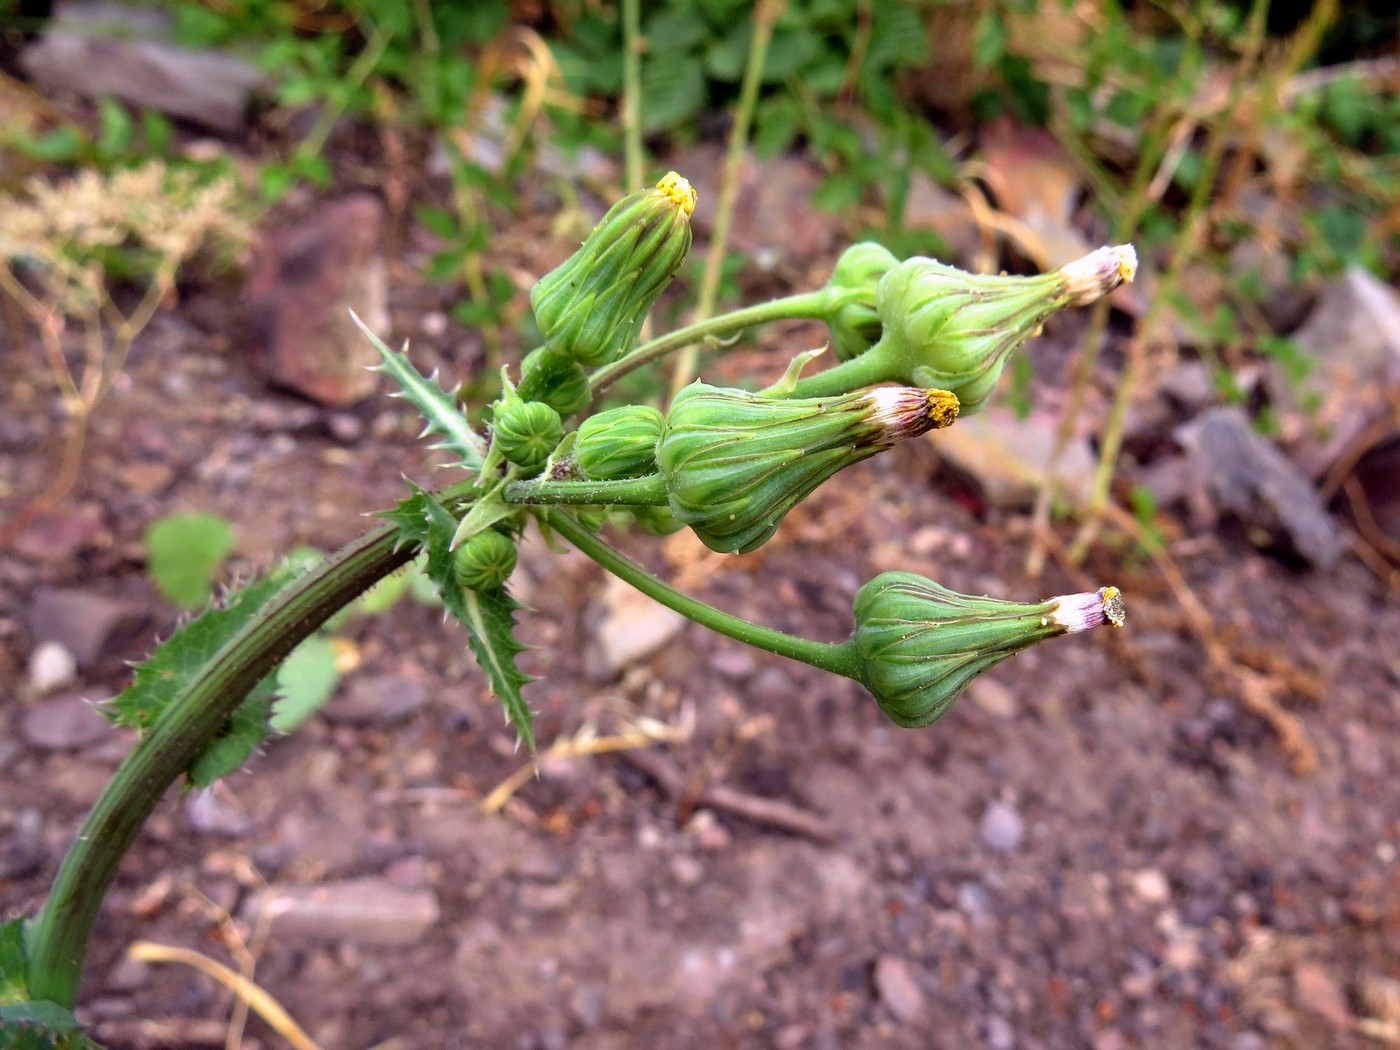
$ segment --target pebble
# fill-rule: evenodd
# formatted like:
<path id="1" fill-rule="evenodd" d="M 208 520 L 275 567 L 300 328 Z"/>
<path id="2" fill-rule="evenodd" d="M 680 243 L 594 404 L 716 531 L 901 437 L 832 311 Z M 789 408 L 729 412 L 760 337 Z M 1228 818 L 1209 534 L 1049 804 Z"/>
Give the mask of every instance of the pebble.
<path id="1" fill-rule="evenodd" d="M 1131 879 L 1133 890 L 1140 899 L 1149 904 L 1163 904 L 1171 898 L 1170 885 L 1165 875 L 1159 869 L 1144 869 L 1132 874 Z"/>
<path id="2" fill-rule="evenodd" d="M 580 983 L 569 993 L 568 1002 L 570 1013 L 575 1022 L 585 1029 L 595 1027 L 602 1020 L 606 1006 L 606 999 L 603 991 L 596 985 L 589 983 Z"/>
<path id="3" fill-rule="evenodd" d="M 430 888 L 405 889 L 379 878 L 365 878 L 312 886 L 288 885 L 271 887 L 265 893 L 251 896 L 239 913 L 245 921 L 255 922 L 266 913 L 273 918 L 276 935 L 282 939 L 335 940 L 370 946 L 408 945 L 418 942 L 439 919 L 440 911 L 436 894 Z"/>
<path id="4" fill-rule="evenodd" d="M 991 908 L 990 896 L 985 888 L 980 883 L 973 881 L 964 881 L 958 885 L 956 892 L 956 900 L 958 908 L 970 918 L 977 919 L 983 918 L 990 914 Z"/>
<path id="5" fill-rule="evenodd" d="M 1006 686 L 991 678 L 983 677 L 975 680 L 969 687 L 968 696 L 978 706 L 993 716 L 1005 720 L 1013 719 L 1019 712 L 1019 703 L 1014 693 Z"/>
<path id="6" fill-rule="evenodd" d="M 35 695 L 43 695 L 72 683 L 76 676 L 77 665 L 74 657 L 60 642 L 50 640 L 40 643 L 31 654 L 28 664 L 28 686 Z"/>
<path id="7" fill-rule="evenodd" d="M 137 638 L 148 629 L 145 613 L 126 602 L 84 590 L 41 587 L 36 590 L 28 602 L 29 632 L 39 642 L 51 641 L 59 643 L 71 654 L 80 668 L 92 668 L 110 656 L 122 653 L 129 656 Z"/>
<path id="8" fill-rule="evenodd" d="M 595 605 L 591 645 L 587 664 L 590 677 L 599 682 L 614 678 L 628 667 L 653 655 L 674 640 L 688 621 L 680 614 L 655 602 L 616 577 L 610 577 Z"/>
<path id="9" fill-rule="evenodd" d="M 40 701 L 25 708 L 20 721 L 20 733 L 31 745 L 46 750 L 71 750 L 85 747 L 106 740 L 116 732 L 116 728 L 89 701 L 79 694 L 71 693 Z"/>
<path id="10" fill-rule="evenodd" d="M 695 813 L 685 827 L 685 833 L 692 836 L 701 849 L 713 852 L 721 851 L 729 847 L 732 841 L 732 836 L 728 829 L 717 820 L 713 811 L 702 809 Z"/>
<path id="11" fill-rule="evenodd" d="M 253 824 L 245 812 L 220 798 L 214 789 L 194 791 L 185 799 L 184 812 L 189 825 L 196 833 L 231 838 L 238 838 L 245 834 Z"/>
<path id="12" fill-rule="evenodd" d="M 321 709 L 321 713 L 329 722 L 356 725 L 387 725 L 403 720 L 426 704 L 429 698 L 427 688 L 421 679 L 407 675 L 370 675 L 352 677 L 336 698 Z"/>
<path id="13" fill-rule="evenodd" d="M 879 997 L 902 1022 L 910 1023 L 919 1018 L 925 1008 L 925 997 L 905 960 L 888 954 L 877 961 L 874 971 L 874 984 Z"/>
<path id="14" fill-rule="evenodd" d="M 1013 1050 L 1015 1043 L 1015 1035 L 1011 1023 L 999 1015 L 991 1015 L 986 1019 L 985 1032 L 986 1044 L 989 1050 Z"/>
<path id="15" fill-rule="evenodd" d="M 984 844 L 995 851 L 1008 853 L 1016 851 L 1022 844 L 1025 832 L 1025 821 L 1014 804 L 1000 800 L 993 800 L 986 808 L 979 824 L 979 834 Z"/>
<path id="16" fill-rule="evenodd" d="M 1336 982 L 1320 965 L 1310 962 L 1301 962 L 1294 968 L 1293 977 L 1294 989 L 1298 1002 L 1311 1012 L 1339 1027 L 1350 1026 L 1351 1014 L 1345 994 Z"/>
<path id="17" fill-rule="evenodd" d="M 686 854 L 678 854 L 672 857 L 670 864 L 673 876 L 680 885 L 688 887 L 696 885 L 702 881 L 705 875 L 705 867 L 699 860 Z"/>

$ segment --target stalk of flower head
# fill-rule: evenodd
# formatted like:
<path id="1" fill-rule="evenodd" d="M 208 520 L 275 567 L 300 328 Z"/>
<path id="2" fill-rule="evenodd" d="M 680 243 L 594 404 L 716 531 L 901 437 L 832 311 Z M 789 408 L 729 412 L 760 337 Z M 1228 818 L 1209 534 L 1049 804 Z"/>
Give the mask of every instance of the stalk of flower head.
<path id="1" fill-rule="evenodd" d="M 668 412 L 655 452 L 674 519 L 689 525 L 709 548 L 726 553 L 752 552 L 770 538 L 787 512 L 837 471 L 914 436 L 952 424 L 958 413 L 958 399 L 947 391 L 910 388 L 883 388 L 831 398 L 789 399 L 767 397 L 735 389 L 718 388 L 697 382 L 680 391 Z"/>
<path id="2" fill-rule="evenodd" d="M 995 387 L 1012 352 L 1040 331 L 1046 318 L 1063 307 L 1088 305 L 1136 275 L 1136 255 L 1131 245 L 1104 247 L 1051 273 L 1026 277 L 970 274 L 932 259 L 914 257 L 892 267 L 879 278 L 875 290 L 875 310 L 880 322 L 880 338 L 866 351 L 827 370 L 800 380 L 792 393 L 797 397 L 828 396 L 884 382 L 948 389 L 959 397 L 964 414 L 981 410 Z M 833 338 L 850 347 L 855 339 L 842 325 L 833 325 Z"/>
<path id="3" fill-rule="evenodd" d="M 1051 637 L 1088 630 L 1107 622 L 1122 627 L 1126 616 L 1120 593 L 1116 587 L 1052 598 L 1037 604 L 1023 604 L 956 593 L 935 582 L 908 572 L 885 572 L 861 587 L 854 600 L 856 627 L 850 643 L 859 654 L 859 680 L 868 688 L 883 711 L 897 724 L 908 727 L 926 726 L 941 717 L 974 676 L 1021 650 Z"/>

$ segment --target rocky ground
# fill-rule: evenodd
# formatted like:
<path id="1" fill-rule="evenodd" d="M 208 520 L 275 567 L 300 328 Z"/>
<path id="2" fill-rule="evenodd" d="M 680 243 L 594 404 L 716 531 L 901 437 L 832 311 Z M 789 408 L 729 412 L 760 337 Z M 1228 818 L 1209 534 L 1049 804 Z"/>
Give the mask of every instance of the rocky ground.
<path id="1" fill-rule="evenodd" d="M 1392 785 L 1400 760 L 1400 607 L 1381 577 L 1348 549 L 1340 506 L 1323 507 L 1299 442 L 1282 455 L 1216 398 L 1199 365 L 1174 363 L 1156 375 L 1133 412 L 1125 478 L 1157 490 L 1179 579 L 1116 533 L 1102 540 L 1082 571 L 1054 557 L 1039 579 L 1025 574 L 1027 490 L 1063 402 L 1065 352 L 1085 322 L 1069 316 L 1032 347 L 1034 409 L 1024 421 L 1000 407 L 847 471 L 791 515 L 772 542 L 749 557 L 718 557 L 687 538 L 622 537 L 626 551 L 712 603 L 773 626 L 833 641 L 845 635 L 857 586 L 885 568 L 919 571 L 957 589 L 1027 600 L 1113 582 L 1128 597 L 1128 629 L 1053 641 L 980 678 L 942 723 L 917 731 L 894 728 L 858 687 L 688 626 L 614 584 L 580 555 L 530 543 L 517 576 L 540 741 L 643 733 L 660 742 L 646 748 L 550 758 L 498 808 L 482 804 L 523 762 L 456 629 L 434 608 L 407 602 L 341 629 L 348 673 L 337 697 L 296 735 L 274 741 L 211 792 L 169 797 L 142 834 L 108 898 L 86 971 L 80 1014 L 109 1047 L 224 1046 L 231 1021 L 229 994 L 189 967 L 128 959 L 135 940 L 190 947 L 232 966 L 256 958 L 255 978 L 325 1048 L 741 1046 L 794 1048 L 976 1046 L 995 1048 L 1368 1047 L 1400 1040 L 1400 815 Z M 140 338 L 121 383 L 95 417 L 79 487 L 0 556 L 0 910 L 37 905 L 84 813 L 133 741 L 91 709 L 177 619 L 144 572 L 143 530 L 165 513 L 201 509 L 227 516 L 238 537 L 233 573 L 254 572 L 297 544 L 335 548 L 404 494 L 403 476 L 438 481 L 409 410 L 381 387 L 339 408 L 276 389 L 277 362 L 310 349 L 284 330 L 252 356 L 241 278 L 193 287 Z M 390 215 L 385 334 L 411 338 L 418 366 L 465 378 L 481 367 L 481 340 L 443 315 L 451 290 L 422 283 L 431 238 Z M 59 409 L 35 348 L 9 337 L 0 356 L 0 444 L 8 512 L 42 487 L 54 467 Z M 744 275 L 748 299 L 813 286 L 827 273 L 842 235 L 833 220 L 798 213 L 802 194 L 771 192 L 741 226 L 768 256 Z M 308 221 L 316 279 L 291 294 L 272 280 L 258 309 L 288 325 L 348 294 L 380 255 L 338 250 L 331 203 L 294 198 L 280 227 Z M 1355 273 L 1324 292 L 1310 324 L 1332 367 L 1376 387 L 1365 339 L 1398 315 L 1392 292 Z M 707 379 L 776 374 L 793 350 L 821 343 L 820 330 L 783 327 L 706 370 Z M 549 194 L 499 249 L 525 275 L 545 269 Z M 1067 474 L 1084 471 L 1121 358 L 1113 340 Z M 1394 476 L 1363 457 L 1353 474 L 1370 478 L 1379 530 Z M 254 1018 L 242 1046 L 282 1044 Z M 300 362 L 317 374 L 358 375 L 323 359 Z"/>

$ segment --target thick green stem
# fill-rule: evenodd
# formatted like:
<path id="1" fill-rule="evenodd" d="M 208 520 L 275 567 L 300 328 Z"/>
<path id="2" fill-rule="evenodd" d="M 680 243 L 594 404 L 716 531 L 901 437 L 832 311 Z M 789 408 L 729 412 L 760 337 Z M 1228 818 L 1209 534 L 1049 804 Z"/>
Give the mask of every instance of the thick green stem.
<path id="1" fill-rule="evenodd" d="M 366 589 L 416 556 L 416 546 L 402 543 L 398 529 L 388 526 L 372 531 L 337 552 L 279 594 L 211 658 L 191 685 L 173 700 L 116 771 L 89 814 L 61 866 L 42 912 L 27 932 L 30 996 L 71 1007 L 76 1000 L 83 962 L 100 905 L 125 853 L 161 798 L 216 735 L 248 692 L 300 643 Z M 443 493 L 448 499 L 466 495 L 470 482 Z"/>
<path id="2" fill-rule="evenodd" d="M 833 305 L 833 295 L 828 289 L 823 288 L 812 292 L 802 293 L 726 313 L 710 319 L 694 323 L 641 345 L 620 359 L 595 371 L 589 380 L 595 398 L 624 375 L 671 352 L 705 340 L 718 340 L 733 336 L 750 327 L 782 320 L 824 318 Z"/>
<path id="3" fill-rule="evenodd" d="M 627 186 L 629 192 L 643 185 L 643 171 L 644 155 L 642 146 L 641 79 L 640 63 L 641 49 L 644 45 L 640 31 L 640 0 L 622 0 L 622 16 L 624 37 L 622 118 Z"/>
<path id="4" fill-rule="evenodd" d="M 878 344 L 865 353 L 822 371 L 798 380 L 792 392 L 793 398 L 822 397 L 832 397 L 891 380 Z"/>
<path id="5" fill-rule="evenodd" d="M 568 513 L 549 510 L 542 515 L 550 527 L 603 567 L 651 598 L 702 625 L 746 644 L 811 665 L 825 671 L 860 681 L 859 672 L 860 661 L 852 642 L 825 643 L 799 637 L 761 626 L 713 607 L 677 590 L 626 557 L 590 532 Z"/>
<path id="6" fill-rule="evenodd" d="M 525 505 L 545 505 L 549 504 L 599 506 L 612 505 L 657 506 L 668 502 L 665 487 L 660 474 L 650 474 L 639 478 L 607 480 L 533 480 L 512 482 L 504 488 L 504 498 L 509 503 Z"/>

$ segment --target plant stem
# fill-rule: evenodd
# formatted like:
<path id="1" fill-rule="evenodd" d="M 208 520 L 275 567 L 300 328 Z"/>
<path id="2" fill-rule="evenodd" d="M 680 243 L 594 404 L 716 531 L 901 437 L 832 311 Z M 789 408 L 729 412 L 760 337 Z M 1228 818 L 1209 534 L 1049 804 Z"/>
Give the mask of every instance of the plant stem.
<path id="1" fill-rule="evenodd" d="M 595 398 L 624 375 L 656 359 L 681 348 L 709 339 L 717 340 L 736 335 L 751 326 L 782 320 L 824 318 L 832 305 L 832 297 L 827 288 L 789 296 L 726 313 L 713 318 L 697 321 L 666 335 L 642 344 L 620 359 L 597 370 L 589 379 Z"/>
<path id="2" fill-rule="evenodd" d="M 761 626 L 713 607 L 674 588 L 623 555 L 582 526 L 571 514 L 558 511 L 545 511 L 541 516 L 553 529 L 600 565 L 651 598 L 702 625 L 743 643 L 802 662 L 822 670 L 859 681 L 859 661 L 852 642 L 825 643 L 803 638 Z"/>
<path id="3" fill-rule="evenodd" d="M 283 590 L 209 659 L 191 684 L 173 700 L 121 764 L 89 814 L 62 863 L 44 907 L 27 934 L 30 996 L 71 1007 L 76 1000 L 83 961 L 100 905 L 126 851 L 161 798 L 215 736 L 247 693 L 301 642 L 362 592 L 416 556 L 417 545 L 404 543 L 397 528 L 385 525 L 358 538 Z M 472 488 L 470 482 L 445 491 L 444 498 L 461 498 Z"/>
<path id="4" fill-rule="evenodd" d="M 650 506 L 665 504 L 668 500 L 661 476 L 654 473 L 636 478 L 609 480 L 532 480 L 511 482 L 504 487 L 504 498 L 509 503 L 527 505 L 555 504 L 597 506 L 615 505 Z"/>
<path id="5" fill-rule="evenodd" d="M 708 249 L 705 269 L 694 317 L 702 322 L 713 312 L 727 248 L 730 227 L 739 189 L 740 171 L 756 104 L 767 52 L 774 26 L 783 9 L 783 0 L 759 0 L 753 14 L 753 33 L 740 94 L 729 139 L 721 191 Z M 676 362 L 672 377 L 671 391 L 673 395 L 694 378 L 697 354 L 692 343 Z"/>
<path id="6" fill-rule="evenodd" d="M 889 381 L 891 377 L 883 354 L 878 354 L 879 344 L 864 353 L 825 370 L 800 379 L 796 383 L 791 396 L 797 398 L 836 396 L 865 387 Z"/>
<path id="7" fill-rule="evenodd" d="M 622 14 L 624 41 L 623 66 L 623 95 L 621 116 L 623 131 L 627 188 L 629 192 L 643 186 L 643 167 L 640 59 L 643 42 L 640 31 L 640 0 L 622 0 Z"/>

